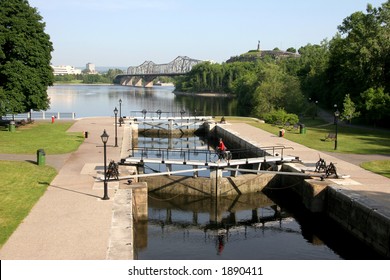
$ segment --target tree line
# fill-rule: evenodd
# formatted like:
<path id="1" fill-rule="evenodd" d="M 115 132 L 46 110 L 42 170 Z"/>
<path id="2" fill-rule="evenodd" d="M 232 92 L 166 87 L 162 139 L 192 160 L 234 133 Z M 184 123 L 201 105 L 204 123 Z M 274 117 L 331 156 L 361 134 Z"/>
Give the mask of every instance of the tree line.
<path id="1" fill-rule="evenodd" d="M 308 44 L 298 49 L 300 56 L 296 58 L 278 58 L 268 57 L 250 62 L 238 62 L 217 64 L 206 62 L 196 65 L 187 76 L 179 77 L 176 82 L 176 91 L 191 92 L 208 92 L 233 94 L 237 100 L 238 110 L 241 115 L 248 115 L 261 118 L 266 118 L 274 112 L 285 111 L 289 113 L 310 115 L 315 113 L 316 105 L 330 110 L 336 105 L 341 110 L 343 119 L 350 121 L 354 118 L 359 118 L 361 122 L 385 126 L 390 126 L 387 122 L 390 112 L 390 0 L 375 8 L 368 3 L 366 12 L 356 12 L 344 19 L 338 30 L 337 34 L 330 40 L 324 40 L 319 44 Z"/>
<path id="2" fill-rule="evenodd" d="M 72 74 L 58 75 L 54 77 L 55 82 L 63 82 L 61 83 L 73 82 L 77 81 L 86 84 L 112 84 L 116 76 L 123 73 L 123 71 L 119 69 L 109 69 L 106 73 L 100 74 L 91 74 L 87 73 L 79 74 Z"/>

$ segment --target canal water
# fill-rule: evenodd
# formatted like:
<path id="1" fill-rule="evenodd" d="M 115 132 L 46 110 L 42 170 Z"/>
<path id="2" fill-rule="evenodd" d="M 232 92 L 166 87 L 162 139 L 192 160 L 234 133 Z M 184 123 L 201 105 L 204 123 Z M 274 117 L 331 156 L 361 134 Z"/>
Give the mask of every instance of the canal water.
<path id="1" fill-rule="evenodd" d="M 329 220 L 323 217 L 313 216 L 305 210 L 291 190 L 290 186 L 281 186 L 281 189 L 272 189 L 259 193 L 222 198 L 192 197 L 180 195 L 169 195 L 149 194 L 149 219 L 147 223 L 137 225 L 135 248 L 136 259 L 184 259 L 205 260 L 219 259 L 223 260 L 276 259 L 282 260 L 293 259 L 301 260 L 316 259 L 322 260 L 331 259 L 381 259 L 376 254 Z M 135 111 L 139 112 L 145 109 L 149 111 L 179 112 L 183 110 L 192 114 L 196 110 L 198 114 L 211 115 L 235 115 L 234 102 L 230 99 L 206 97 L 199 98 L 191 97 L 176 97 L 172 92 L 173 88 L 159 87 L 148 89 L 117 86 L 57 85 L 49 88 L 48 93 L 51 100 L 51 112 L 75 112 L 77 117 L 112 116 L 114 107 L 119 107 L 118 100 L 122 99 L 122 116 L 130 115 Z M 205 149 L 207 141 L 195 137 L 171 139 L 161 138 L 139 137 L 138 146 L 142 147 L 186 149 Z M 148 172 L 159 171 L 165 167 L 150 164 Z"/>

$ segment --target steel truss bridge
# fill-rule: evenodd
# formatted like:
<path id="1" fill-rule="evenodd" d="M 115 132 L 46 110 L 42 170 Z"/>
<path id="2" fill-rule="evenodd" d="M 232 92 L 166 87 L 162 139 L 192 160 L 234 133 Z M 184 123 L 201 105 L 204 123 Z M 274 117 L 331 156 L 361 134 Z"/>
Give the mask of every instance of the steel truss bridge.
<path id="1" fill-rule="evenodd" d="M 204 62 L 201 60 L 193 59 L 186 56 L 179 56 L 172 61 L 168 63 L 162 64 L 156 64 L 152 61 L 146 61 L 138 66 L 132 66 L 128 67 L 126 74 L 117 75 L 114 82 L 123 85 L 143 87 L 151 87 L 154 79 L 159 76 L 173 76 L 184 75 L 191 71 L 192 67 L 199 63 Z"/>

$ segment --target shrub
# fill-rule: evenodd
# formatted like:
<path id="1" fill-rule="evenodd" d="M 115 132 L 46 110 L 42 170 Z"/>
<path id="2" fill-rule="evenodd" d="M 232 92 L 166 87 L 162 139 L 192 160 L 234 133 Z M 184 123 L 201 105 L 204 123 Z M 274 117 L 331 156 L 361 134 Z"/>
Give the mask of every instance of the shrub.
<path id="1" fill-rule="evenodd" d="M 287 113 L 284 109 L 280 109 L 276 110 L 273 110 L 269 113 L 264 114 L 264 118 L 265 122 L 274 124 L 279 123 L 283 124 L 287 122 L 291 123 L 289 124 L 294 124 L 299 122 L 299 119 L 297 115 L 295 114 L 291 114 Z"/>

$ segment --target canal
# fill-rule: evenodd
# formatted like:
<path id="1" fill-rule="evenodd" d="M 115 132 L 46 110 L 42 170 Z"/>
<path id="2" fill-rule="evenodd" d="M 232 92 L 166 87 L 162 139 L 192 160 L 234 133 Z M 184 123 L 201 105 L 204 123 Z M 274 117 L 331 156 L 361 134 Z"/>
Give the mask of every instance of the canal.
<path id="1" fill-rule="evenodd" d="M 285 260 L 368 259 L 380 259 L 380 257 L 337 225 L 323 216 L 313 215 L 306 210 L 289 186 L 283 186 L 274 188 L 267 188 L 262 192 L 250 194 L 216 198 L 178 194 L 160 194 L 156 192 L 149 192 L 148 203 L 148 223 L 137 228 L 135 246 L 136 258 L 143 260 L 149 259 L 206 260 L 252 260 L 261 259 L 274 260 L 281 259 Z M 213 143 L 207 143 L 207 139 L 194 137 L 187 137 L 171 139 L 139 136 L 137 145 L 142 148 L 150 147 L 155 150 L 168 147 L 179 150 L 192 149 L 199 147 L 212 149 Z M 145 164 L 145 173 L 161 172 L 165 171 L 165 164 Z M 200 159 L 204 156 L 199 154 Z"/>
<path id="2" fill-rule="evenodd" d="M 140 224 L 137 231 L 135 248 L 136 258 L 141 260 L 154 259 L 197 259 L 202 260 L 227 259 L 295 259 L 299 260 L 316 259 L 381 259 L 377 255 L 338 226 L 324 217 L 314 216 L 306 211 L 288 185 L 275 189 L 267 189 L 263 192 L 249 195 L 240 195 L 215 199 L 207 197 L 193 197 L 181 195 L 160 195 L 156 193 L 149 193 L 149 219 L 147 224 Z M 196 112 L 206 115 L 235 115 L 235 104 L 233 99 L 206 97 L 199 98 L 182 96 L 176 97 L 172 92 L 173 88 L 157 87 L 148 89 L 117 86 L 65 85 L 57 85 L 49 88 L 48 93 L 51 100 L 51 112 L 75 112 L 77 117 L 112 116 L 114 107 L 119 107 L 119 99 L 122 100 L 122 115 L 126 116 L 135 111 L 155 111 L 159 109 L 166 112 L 178 112 L 182 110 L 191 113 Z M 140 137 L 137 145 L 146 147 L 205 148 L 205 140 L 196 137 L 180 138 L 169 141 L 165 138 Z M 152 170 L 160 170 L 162 166 L 147 166 Z"/>

